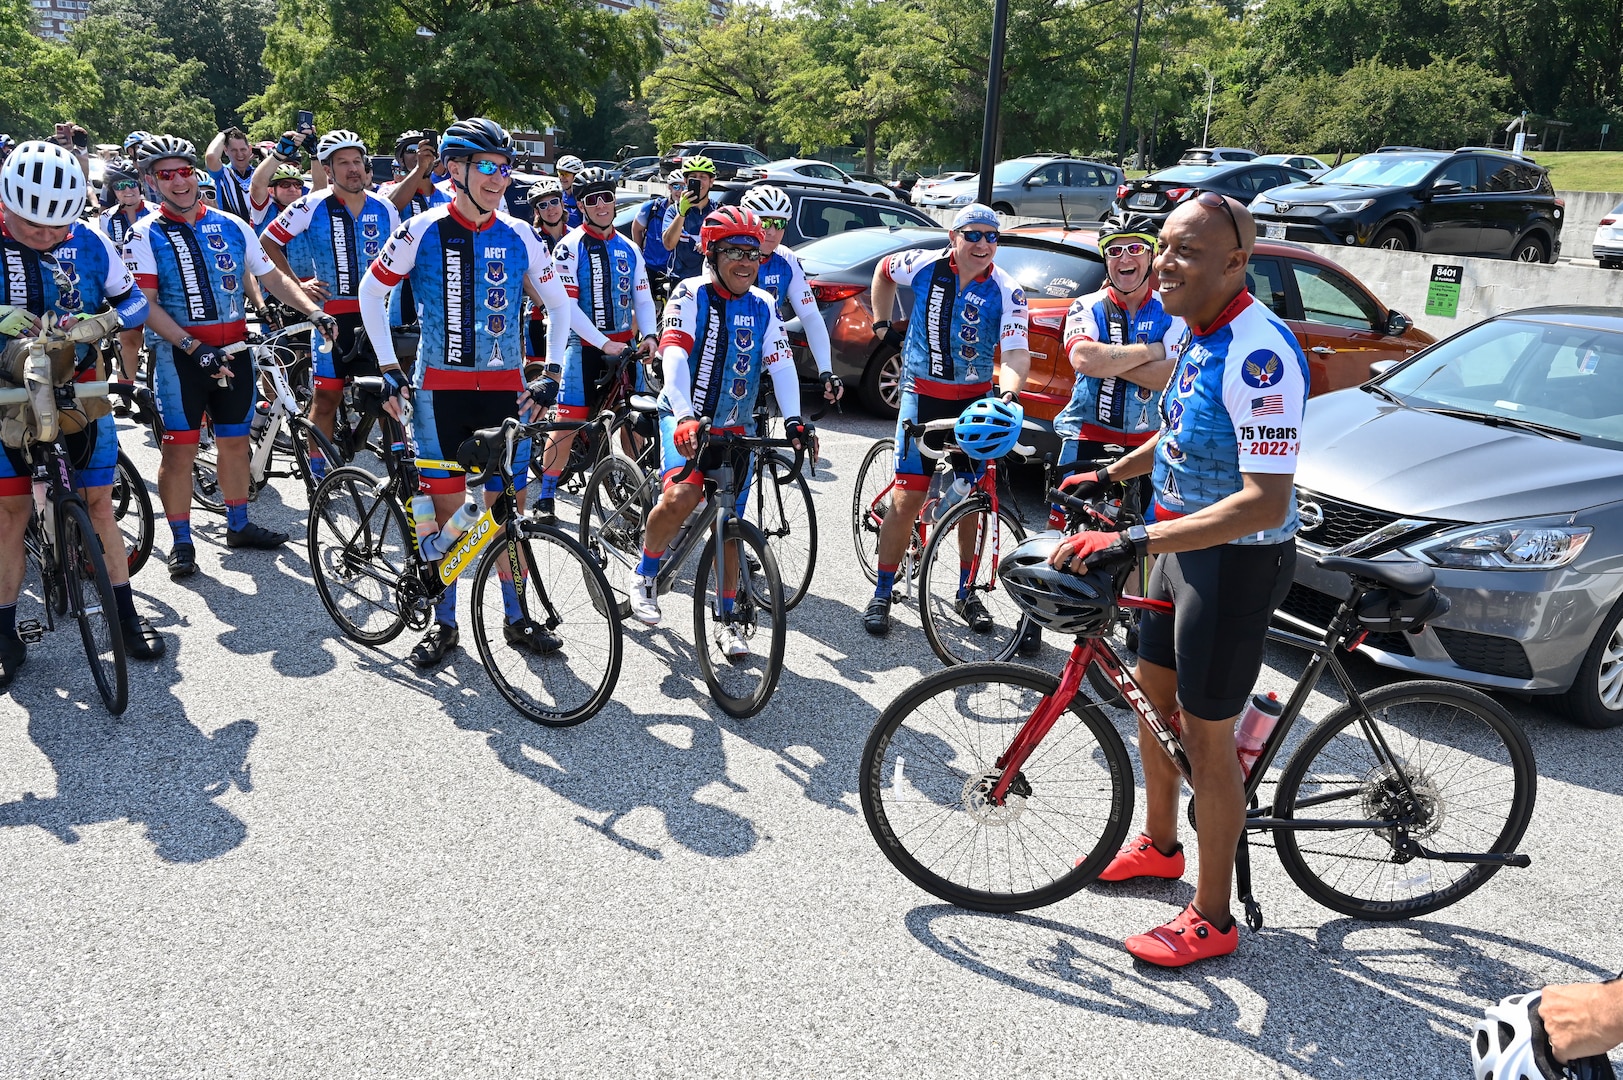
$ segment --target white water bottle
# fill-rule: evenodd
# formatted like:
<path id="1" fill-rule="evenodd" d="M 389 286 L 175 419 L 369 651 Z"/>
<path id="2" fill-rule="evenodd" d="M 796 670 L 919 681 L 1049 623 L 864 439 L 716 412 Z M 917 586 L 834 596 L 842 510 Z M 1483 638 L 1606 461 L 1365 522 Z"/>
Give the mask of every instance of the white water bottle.
<path id="1" fill-rule="evenodd" d="M 425 539 L 420 545 L 423 556 L 428 562 L 436 561 L 452 548 L 478 519 L 482 511 L 475 501 L 469 500 L 463 504 L 447 522 L 437 535 Z"/>
<path id="2" fill-rule="evenodd" d="M 974 482 L 967 476 L 954 474 L 946 470 L 940 470 L 933 476 L 928 500 L 931 508 L 927 517 L 928 522 L 934 524 L 944 518 L 974 487 Z"/>
<path id="3" fill-rule="evenodd" d="M 412 521 L 419 550 L 427 553 L 427 543 L 437 534 L 437 530 L 432 497 L 425 494 L 418 494 L 411 499 L 409 505 L 409 516 Z"/>
<path id="4" fill-rule="evenodd" d="M 1282 715 L 1283 707 L 1276 693 L 1271 692 L 1266 695 L 1254 694 L 1247 704 L 1240 717 L 1236 733 L 1236 741 L 1238 756 L 1245 777 L 1249 777 L 1268 739 Z"/>

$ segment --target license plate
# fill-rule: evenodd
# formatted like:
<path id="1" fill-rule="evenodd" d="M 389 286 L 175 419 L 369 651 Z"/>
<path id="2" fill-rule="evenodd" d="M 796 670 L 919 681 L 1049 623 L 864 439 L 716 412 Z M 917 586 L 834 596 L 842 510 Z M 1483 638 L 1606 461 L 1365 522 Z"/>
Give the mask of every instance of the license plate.
<path id="1" fill-rule="evenodd" d="M 1156 206 L 1158 202 L 1158 197 L 1154 192 L 1137 194 L 1131 199 L 1130 203 L 1133 207 L 1144 208 L 1152 208 Z"/>
<path id="2" fill-rule="evenodd" d="M 1287 226 L 1280 224 L 1265 224 L 1265 238 L 1273 240 L 1284 240 L 1287 236 Z"/>

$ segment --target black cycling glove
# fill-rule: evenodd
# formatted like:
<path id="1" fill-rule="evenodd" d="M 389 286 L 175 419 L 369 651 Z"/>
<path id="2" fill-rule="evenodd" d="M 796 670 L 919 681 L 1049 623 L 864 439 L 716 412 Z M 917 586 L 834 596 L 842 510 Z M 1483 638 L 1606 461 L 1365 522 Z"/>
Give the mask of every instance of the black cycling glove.
<path id="1" fill-rule="evenodd" d="M 812 429 L 797 416 L 785 418 L 785 437 L 792 441 L 799 442 L 803 448 L 808 444 L 808 435 Z"/>
<path id="2" fill-rule="evenodd" d="M 529 381 L 526 385 L 527 392 L 537 408 L 544 409 L 551 407 L 556 403 L 560 387 L 560 383 L 546 374 Z"/>

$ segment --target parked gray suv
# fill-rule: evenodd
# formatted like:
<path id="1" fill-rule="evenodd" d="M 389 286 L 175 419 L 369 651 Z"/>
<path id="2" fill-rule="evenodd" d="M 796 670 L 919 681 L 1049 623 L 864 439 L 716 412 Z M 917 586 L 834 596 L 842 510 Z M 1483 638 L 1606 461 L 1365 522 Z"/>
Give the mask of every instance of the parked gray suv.
<path id="1" fill-rule="evenodd" d="M 991 204 L 999 213 L 1056 220 L 1097 221 L 1107 217 L 1124 174 L 1113 165 L 1052 154 L 1035 154 L 1003 161 L 994 168 Z M 938 210 L 959 208 L 977 200 L 979 180 L 973 179 L 938 185 L 916 199 L 916 206 Z"/>
<path id="2" fill-rule="evenodd" d="M 1301 526 L 1295 582 L 1280 611 L 1286 617 L 1322 628 L 1347 590 L 1347 578 L 1317 568 L 1315 558 L 1329 553 L 1381 560 L 1418 559 L 1431 567 L 1452 608 L 1418 633 L 1369 634 L 1357 650 L 1382 665 L 1421 675 L 1448 677 L 1492 689 L 1559 696 L 1567 714 L 1586 727 L 1623 725 L 1623 348 L 1623 315 L 1610 308 L 1550 307 L 1503 314 L 1436 344 L 1364 385 L 1310 399 L 1303 422 L 1296 484 Z"/>

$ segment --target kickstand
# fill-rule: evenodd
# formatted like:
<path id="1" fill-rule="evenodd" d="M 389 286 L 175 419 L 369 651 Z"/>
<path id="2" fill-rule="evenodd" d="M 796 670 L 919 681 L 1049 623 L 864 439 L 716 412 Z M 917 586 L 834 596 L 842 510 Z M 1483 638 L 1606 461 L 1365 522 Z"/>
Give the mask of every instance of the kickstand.
<path id="1" fill-rule="evenodd" d="M 1236 849 L 1235 867 L 1237 892 L 1244 909 L 1247 926 L 1254 932 L 1260 931 L 1264 925 L 1261 907 L 1252 894 L 1251 870 L 1247 831 L 1243 830 Z"/>

